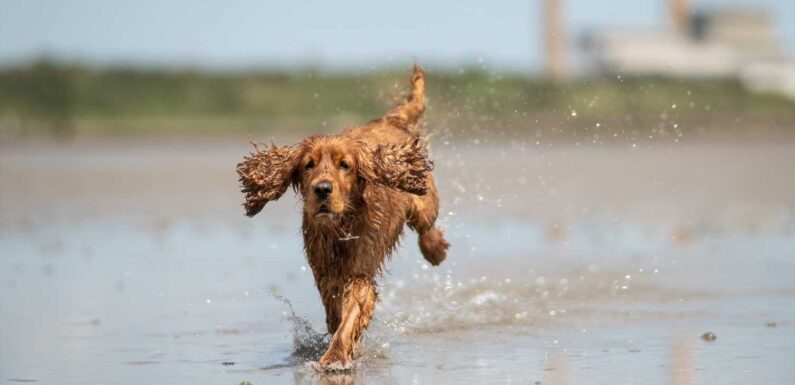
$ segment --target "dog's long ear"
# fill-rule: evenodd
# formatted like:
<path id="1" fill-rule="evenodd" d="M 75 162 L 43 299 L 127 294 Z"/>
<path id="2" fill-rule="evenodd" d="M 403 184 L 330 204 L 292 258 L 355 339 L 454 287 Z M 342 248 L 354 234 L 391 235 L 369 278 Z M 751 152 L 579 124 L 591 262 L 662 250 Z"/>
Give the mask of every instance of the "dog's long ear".
<path id="1" fill-rule="evenodd" d="M 297 180 L 296 169 L 300 159 L 300 146 L 277 146 L 272 144 L 261 149 L 254 143 L 255 151 L 246 156 L 242 162 L 237 165 L 237 170 L 243 193 L 245 193 L 245 201 L 244 206 L 247 216 L 252 217 L 261 211 L 267 202 L 279 199 L 284 193 L 290 184 Z"/>
<path id="2" fill-rule="evenodd" d="M 364 145 L 359 153 L 359 174 L 364 179 L 418 195 L 424 195 L 429 188 L 429 174 L 434 165 L 428 156 L 427 146 L 421 139 L 413 138 L 401 144 L 393 145 L 380 145 L 374 148 Z"/>

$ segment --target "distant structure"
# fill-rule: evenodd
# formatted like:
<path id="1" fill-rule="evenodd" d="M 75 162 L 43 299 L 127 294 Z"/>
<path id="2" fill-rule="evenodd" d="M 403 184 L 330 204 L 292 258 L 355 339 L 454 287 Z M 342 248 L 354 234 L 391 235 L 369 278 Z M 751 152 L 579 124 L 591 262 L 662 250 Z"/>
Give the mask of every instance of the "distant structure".
<path id="1" fill-rule="evenodd" d="M 688 27 L 689 19 L 689 8 L 687 0 L 672 0 L 669 7 L 670 19 L 672 24 L 673 30 L 680 34 L 685 33 Z"/>
<path id="2" fill-rule="evenodd" d="M 691 19 L 688 32 L 690 39 L 699 43 L 725 46 L 732 50 L 738 55 L 738 59 L 744 62 L 751 60 L 773 60 L 782 58 L 773 27 L 766 12 L 752 9 L 714 9 L 716 10 L 696 12 Z"/>
<path id="3" fill-rule="evenodd" d="M 543 22 L 544 28 L 544 43 L 546 59 L 545 62 L 545 73 L 548 78 L 555 80 L 559 80 L 565 77 L 568 69 L 565 54 L 565 29 L 562 22 L 561 0 L 543 0 L 544 11 L 543 12 L 544 18 Z"/>
<path id="4" fill-rule="evenodd" d="M 653 75 L 701 78 L 740 78 L 745 85 L 754 90 L 782 92 L 795 99 L 795 64 L 780 51 L 774 29 L 767 13 L 758 9 L 736 8 L 717 8 L 692 12 L 688 9 L 687 0 L 669 0 L 670 29 L 660 31 L 597 31 L 584 37 L 581 44 L 586 58 L 586 72 L 604 75 L 628 74 L 633 75 Z"/>

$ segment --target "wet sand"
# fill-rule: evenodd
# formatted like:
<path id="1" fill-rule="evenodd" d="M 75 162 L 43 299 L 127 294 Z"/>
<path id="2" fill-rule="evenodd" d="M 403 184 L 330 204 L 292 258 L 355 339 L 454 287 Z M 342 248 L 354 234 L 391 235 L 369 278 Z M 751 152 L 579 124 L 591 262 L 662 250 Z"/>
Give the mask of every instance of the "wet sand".
<path id="1" fill-rule="evenodd" d="M 298 231 L 300 207 L 289 193 L 253 220 L 243 217 L 234 165 L 249 146 L 242 140 L 216 142 L 95 142 L 64 145 L 29 144 L 0 150 L 0 383 L 87 384 L 193 383 L 266 384 L 293 383 L 486 383 L 787 384 L 795 377 L 795 243 L 795 143 L 614 145 L 433 143 L 443 207 L 442 221 L 454 246 L 447 261 L 437 269 L 427 266 L 417 250 L 415 235 L 408 233 L 382 284 L 375 322 L 367 334 L 356 371 L 347 375 L 318 375 L 304 366 L 323 348 L 323 311 L 302 253 Z M 708 331 L 716 335 L 714 342 L 700 339 Z"/>

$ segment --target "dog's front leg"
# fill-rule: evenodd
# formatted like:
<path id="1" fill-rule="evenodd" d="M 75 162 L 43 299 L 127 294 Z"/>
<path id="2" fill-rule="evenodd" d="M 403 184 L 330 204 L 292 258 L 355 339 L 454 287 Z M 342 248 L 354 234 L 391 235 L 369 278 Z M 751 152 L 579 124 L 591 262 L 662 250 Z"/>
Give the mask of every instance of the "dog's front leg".
<path id="1" fill-rule="evenodd" d="M 333 335 L 339 326 L 341 319 L 342 299 L 344 282 L 340 279 L 336 279 L 336 277 L 331 278 L 327 276 L 321 276 L 316 278 L 317 284 L 326 313 L 326 321 L 328 333 Z"/>
<path id="2" fill-rule="evenodd" d="M 356 344 L 365 329 L 368 325 L 373 315 L 377 296 L 372 279 L 365 277 L 356 277 L 349 280 L 344 287 L 342 307 L 342 320 L 333 336 L 328 349 L 320 360 L 320 364 L 326 366 L 338 363 L 344 367 L 351 361 Z"/>

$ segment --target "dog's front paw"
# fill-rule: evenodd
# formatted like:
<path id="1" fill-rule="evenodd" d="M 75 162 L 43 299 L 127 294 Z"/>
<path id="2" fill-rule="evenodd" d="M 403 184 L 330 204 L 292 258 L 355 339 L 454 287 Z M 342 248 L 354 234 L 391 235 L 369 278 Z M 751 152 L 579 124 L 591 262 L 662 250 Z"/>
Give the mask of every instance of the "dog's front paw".
<path id="1" fill-rule="evenodd" d="M 451 246 L 444 238 L 443 231 L 438 228 L 432 228 L 432 229 L 420 235 L 419 240 L 419 245 L 424 258 L 434 266 L 438 265 L 445 260 L 448 248 Z"/>
<path id="2" fill-rule="evenodd" d="M 319 363 L 320 368 L 325 371 L 346 371 L 352 369 L 352 363 L 351 358 L 347 356 L 338 349 L 334 349 L 330 349 L 320 358 Z"/>

